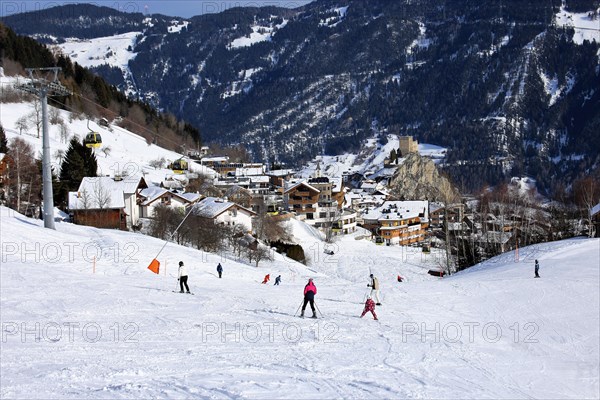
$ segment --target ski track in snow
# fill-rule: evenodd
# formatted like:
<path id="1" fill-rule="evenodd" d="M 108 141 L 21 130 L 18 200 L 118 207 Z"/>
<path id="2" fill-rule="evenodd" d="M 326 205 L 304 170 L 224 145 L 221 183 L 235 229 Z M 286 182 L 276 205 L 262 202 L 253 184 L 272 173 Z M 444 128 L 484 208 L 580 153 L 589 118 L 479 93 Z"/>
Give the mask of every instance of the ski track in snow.
<path id="1" fill-rule="evenodd" d="M 326 258 L 316 251 L 308 268 L 277 256 L 275 262 L 254 266 L 169 243 L 161 257 L 161 275 L 154 275 L 145 268 L 164 242 L 141 235 L 57 223 L 57 231 L 50 236 L 41 223 L 0 207 L 3 258 L 0 270 L 2 345 L 0 398 L 186 398 L 191 397 L 226 398 L 598 398 L 599 384 L 599 239 L 576 239 L 521 248 L 518 261 L 512 251 L 456 275 L 440 279 L 427 275 L 427 268 L 435 266 L 436 248 L 429 257 L 410 248 L 380 246 L 348 236 L 336 242 L 335 256 Z M 80 244 L 70 260 L 67 253 L 52 262 L 13 252 L 11 245 L 47 248 L 52 243 L 63 247 L 67 241 Z M 374 321 L 369 313 L 360 319 L 370 271 L 380 278 L 383 305 L 376 308 L 380 321 Z M 308 276 L 314 277 L 317 287 L 317 320 L 293 316 L 301 303 L 303 287 Z M 191 295 L 177 293 L 176 266 L 180 258 L 189 266 Z M 86 243 L 98 253 L 95 275 L 91 263 L 80 251 Z M 284 277 L 281 286 L 259 284 L 266 273 Z M 88 337 L 94 338 L 98 326 L 102 332 L 97 341 L 87 341 L 80 331 L 88 323 Z M 533 260 L 540 259 L 542 279 L 533 279 Z M 309 234 L 300 234 L 307 249 L 318 239 Z M 214 271 L 218 262 L 224 264 L 224 278 L 218 280 Z M 65 323 L 79 324 L 71 341 Z M 35 342 L 35 323 L 42 325 L 41 341 Z M 131 242 L 138 246 L 135 255 L 123 251 Z M 394 281 L 398 272 L 408 280 L 402 284 Z M 13 334 L 24 323 L 29 333 Z M 471 338 L 465 324 L 476 324 Z M 481 328 L 491 323 L 487 338 Z M 495 341 L 495 328 L 503 331 Z M 63 326 L 61 337 L 55 327 Z"/>

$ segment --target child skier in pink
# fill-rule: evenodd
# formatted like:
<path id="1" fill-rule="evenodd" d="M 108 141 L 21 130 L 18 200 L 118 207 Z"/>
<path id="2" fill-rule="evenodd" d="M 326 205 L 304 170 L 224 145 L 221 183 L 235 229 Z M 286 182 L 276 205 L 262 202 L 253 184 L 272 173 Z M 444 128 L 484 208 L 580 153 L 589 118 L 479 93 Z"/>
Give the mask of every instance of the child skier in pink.
<path id="1" fill-rule="evenodd" d="M 370 295 L 366 300 L 364 309 L 361 315 L 361 319 L 369 310 L 371 312 L 374 318 L 374 320 L 378 320 L 377 316 L 375 312 L 375 302 L 371 299 Z"/>

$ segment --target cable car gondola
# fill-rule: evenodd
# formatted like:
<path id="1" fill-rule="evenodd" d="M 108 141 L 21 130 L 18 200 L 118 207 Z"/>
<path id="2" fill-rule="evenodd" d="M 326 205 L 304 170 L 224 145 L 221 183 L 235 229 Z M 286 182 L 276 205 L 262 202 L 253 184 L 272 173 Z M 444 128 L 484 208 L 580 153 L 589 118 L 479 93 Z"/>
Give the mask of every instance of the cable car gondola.
<path id="1" fill-rule="evenodd" d="M 86 147 L 91 148 L 97 148 L 101 146 L 102 142 L 101 136 L 99 133 L 95 132 L 90 132 L 85 136 L 84 143 Z"/>
<path id="2" fill-rule="evenodd" d="M 177 159 L 179 160 L 176 160 L 171 164 L 170 169 L 176 174 L 184 174 L 188 169 L 188 164 L 186 160 L 182 159 Z"/>
<path id="3" fill-rule="evenodd" d="M 102 139 L 100 134 L 97 132 L 92 131 L 89 126 L 89 119 L 87 125 L 87 126 L 90 131 L 85 137 L 84 140 L 84 145 L 89 148 L 96 148 L 100 147 L 102 143 Z"/>

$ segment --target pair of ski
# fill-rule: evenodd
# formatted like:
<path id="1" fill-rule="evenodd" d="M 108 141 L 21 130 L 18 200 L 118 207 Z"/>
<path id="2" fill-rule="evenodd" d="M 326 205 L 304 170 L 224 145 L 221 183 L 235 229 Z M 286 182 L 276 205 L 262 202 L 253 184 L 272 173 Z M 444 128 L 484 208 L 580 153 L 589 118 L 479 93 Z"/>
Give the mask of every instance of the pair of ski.
<path id="1" fill-rule="evenodd" d="M 176 291 L 172 291 L 173 293 L 188 294 L 194 295 L 194 293 L 192 292 L 186 292 Z"/>
<path id="2" fill-rule="evenodd" d="M 305 318 L 318 319 L 318 318 L 317 316 L 313 316 L 311 317 L 307 317 Z M 301 315 L 298 317 L 304 319 L 305 317 Z"/>

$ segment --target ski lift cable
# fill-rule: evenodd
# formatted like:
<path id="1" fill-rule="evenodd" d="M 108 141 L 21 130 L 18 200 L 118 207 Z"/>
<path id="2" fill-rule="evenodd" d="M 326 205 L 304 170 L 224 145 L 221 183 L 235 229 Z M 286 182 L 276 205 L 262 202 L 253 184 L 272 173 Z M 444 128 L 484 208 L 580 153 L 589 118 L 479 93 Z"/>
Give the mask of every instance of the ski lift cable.
<path id="1" fill-rule="evenodd" d="M 138 123 L 126 117 L 121 117 L 122 119 L 132 124 L 155 137 L 157 136 L 157 133 Z M 74 93 L 73 95 L 78 97 L 106 111 L 113 112 L 107 108 L 96 102 L 78 93 Z M 161 140 L 163 140 L 179 147 L 183 145 L 169 138 L 161 137 Z M 68 109 L 73 112 L 76 111 L 72 108 L 63 103 L 55 100 L 57 103 L 62 105 Z M 185 155 L 181 153 L 175 151 L 175 153 L 181 154 L 180 159 L 185 157 Z"/>
<path id="2" fill-rule="evenodd" d="M 126 117 L 119 116 L 124 120 L 155 137 L 157 136 L 157 133 L 138 123 Z M 80 94 L 74 93 L 73 92 L 73 96 L 77 96 L 83 100 L 88 102 L 104 110 L 114 113 L 114 112 L 105 107 L 98 103 Z M 52 99 L 53 102 L 62 106 L 68 111 L 75 113 L 79 112 L 72 107 L 60 101 L 55 98 Z M 165 137 L 161 137 L 161 140 L 165 141 L 179 147 L 183 144 L 174 140 Z M 181 156 L 177 159 L 182 159 L 186 157 L 185 154 L 175 151 L 169 150 Z M 12 83 L 5 82 L 1 82 L 1 85 L 7 85 L 12 86 Z"/>

